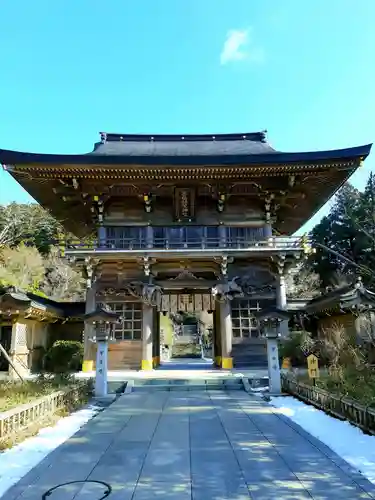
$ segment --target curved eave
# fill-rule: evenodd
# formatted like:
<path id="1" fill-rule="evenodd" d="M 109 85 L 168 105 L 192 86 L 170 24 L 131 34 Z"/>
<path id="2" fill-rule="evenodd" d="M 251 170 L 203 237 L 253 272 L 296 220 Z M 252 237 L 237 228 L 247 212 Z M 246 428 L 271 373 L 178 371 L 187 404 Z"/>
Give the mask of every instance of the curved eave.
<path id="1" fill-rule="evenodd" d="M 25 295 L 11 292 L 7 292 L 0 296 L 0 307 L 5 305 L 4 304 L 23 309 L 30 307 L 31 303 L 31 299 L 30 299 Z"/>
<path id="2" fill-rule="evenodd" d="M 307 163 L 350 159 L 355 158 L 366 158 L 370 152 L 372 144 L 336 150 L 295 153 L 278 153 L 246 155 L 242 154 L 220 155 L 213 156 L 207 155 L 193 156 L 146 156 L 100 155 L 92 153 L 77 155 L 43 154 L 13 151 L 0 149 L 0 163 L 7 165 L 64 165 L 68 164 L 83 165 L 124 165 L 128 164 L 149 165 L 241 165 L 268 164 Z"/>

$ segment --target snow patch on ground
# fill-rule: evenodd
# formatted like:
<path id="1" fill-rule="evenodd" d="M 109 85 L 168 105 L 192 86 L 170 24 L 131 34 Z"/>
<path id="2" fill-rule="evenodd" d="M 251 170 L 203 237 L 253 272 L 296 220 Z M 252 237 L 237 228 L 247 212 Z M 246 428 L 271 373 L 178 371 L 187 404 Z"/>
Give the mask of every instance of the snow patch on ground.
<path id="1" fill-rule="evenodd" d="M 272 397 L 271 404 L 278 409 L 278 413 L 282 413 L 333 450 L 336 453 L 364 475 L 368 480 L 375 484 L 375 436 L 370 436 L 365 434 L 358 428 L 347 422 L 339 420 L 310 405 L 308 405 L 292 397 Z"/>
<path id="2" fill-rule="evenodd" d="M 6 450 L 0 454 L 0 497 L 12 486 L 16 483 L 51 452 L 72 436 L 76 432 L 102 409 L 97 406 L 91 405 L 59 420 L 54 426 L 41 429 L 37 435 L 26 440 L 10 449 Z"/>

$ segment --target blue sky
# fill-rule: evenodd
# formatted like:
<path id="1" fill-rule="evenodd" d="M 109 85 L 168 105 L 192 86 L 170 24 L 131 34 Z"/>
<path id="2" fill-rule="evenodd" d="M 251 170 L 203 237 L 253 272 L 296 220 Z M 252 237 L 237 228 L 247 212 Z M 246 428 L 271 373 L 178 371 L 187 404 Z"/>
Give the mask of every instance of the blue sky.
<path id="1" fill-rule="evenodd" d="M 375 2 L 371 0 L 282 0 L 159 0 L 53 0 L 1 0 L 0 59 L 0 148 L 52 153 L 82 153 L 91 150 L 99 131 L 130 133 L 201 133 L 246 132 L 267 129 L 270 142 L 277 150 L 298 151 L 341 148 L 373 142 L 375 129 Z M 0 202 L 29 201 L 29 197 L 7 173 L 0 171 Z M 375 151 L 352 180 L 357 187 L 362 188 L 370 171 L 375 169 Z"/>

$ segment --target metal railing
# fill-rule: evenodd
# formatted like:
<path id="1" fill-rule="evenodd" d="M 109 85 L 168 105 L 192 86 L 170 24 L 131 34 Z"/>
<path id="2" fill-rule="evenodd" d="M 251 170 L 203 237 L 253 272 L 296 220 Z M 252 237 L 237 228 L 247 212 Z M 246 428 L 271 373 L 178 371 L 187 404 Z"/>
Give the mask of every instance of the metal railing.
<path id="1" fill-rule="evenodd" d="M 218 238 L 209 238 L 178 240 L 163 238 L 155 238 L 151 239 L 139 238 L 108 238 L 90 241 L 70 240 L 58 241 L 59 246 L 63 247 L 67 250 L 164 250 L 189 249 L 239 249 L 274 248 L 278 250 L 302 249 L 308 244 L 302 237 L 272 237 L 260 240 L 244 238 L 232 238 L 222 239 Z"/>

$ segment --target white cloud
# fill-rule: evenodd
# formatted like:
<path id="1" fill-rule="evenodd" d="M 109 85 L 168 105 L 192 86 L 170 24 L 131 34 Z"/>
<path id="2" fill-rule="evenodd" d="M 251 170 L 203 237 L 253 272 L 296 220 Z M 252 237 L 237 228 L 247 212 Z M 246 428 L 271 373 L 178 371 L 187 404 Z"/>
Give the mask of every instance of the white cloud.
<path id="1" fill-rule="evenodd" d="M 242 30 L 234 29 L 229 31 L 228 32 L 220 57 L 220 61 L 222 65 L 235 61 L 246 60 L 253 62 L 262 62 L 264 59 L 264 53 L 263 49 L 254 45 L 251 38 L 251 33 L 250 29 Z"/>

